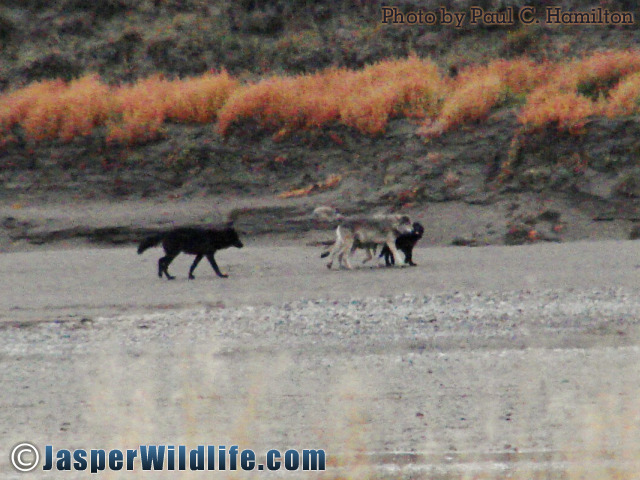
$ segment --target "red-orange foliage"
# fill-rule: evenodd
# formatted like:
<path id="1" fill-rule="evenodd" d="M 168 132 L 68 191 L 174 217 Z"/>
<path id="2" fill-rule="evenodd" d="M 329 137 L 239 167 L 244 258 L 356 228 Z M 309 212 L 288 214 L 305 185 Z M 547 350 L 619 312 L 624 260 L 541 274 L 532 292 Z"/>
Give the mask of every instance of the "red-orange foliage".
<path id="1" fill-rule="evenodd" d="M 419 133 L 429 137 L 439 135 L 452 127 L 469 121 L 481 119 L 487 115 L 493 107 L 505 98 L 505 86 L 499 75 L 491 72 L 485 68 L 481 68 L 462 78 L 457 82 L 453 91 L 446 98 L 435 123 L 428 119 Z"/>
<path id="2" fill-rule="evenodd" d="M 438 103 L 445 90 L 445 84 L 436 66 L 432 62 L 413 57 L 403 60 L 381 62 L 359 71 L 352 71 L 344 69 L 330 69 L 316 74 L 291 77 L 273 77 L 237 90 L 231 96 L 219 113 L 219 131 L 225 135 L 233 123 L 246 119 L 254 119 L 262 126 L 269 129 L 319 128 L 334 123 L 340 123 L 357 129 L 365 134 L 378 134 L 384 129 L 389 118 L 398 115 L 423 116 L 433 114 L 437 109 Z"/>
<path id="3" fill-rule="evenodd" d="M 13 91 L 0 96 L 0 132 L 5 133 L 15 125 L 24 122 L 31 110 L 37 107 L 40 102 L 44 101 L 48 98 L 57 96 L 65 87 L 64 81 L 59 80 L 49 81 L 36 82 L 24 88 Z"/>
<path id="4" fill-rule="evenodd" d="M 550 79 L 550 83 L 558 85 L 560 89 L 567 91 L 575 90 L 582 85 L 589 84 L 605 84 L 609 82 L 616 82 L 627 75 L 640 71 L 640 51 L 636 50 L 597 52 L 590 56 L 568 62 L 561 66 L 555 75 Z"/>
<path id="5" fill-rule="evenodd" d="M 495 60 L 486 65 L 466 68 L 454 79 L 444 78 L 433 62 L 413 56 L 405 59 L 383 61 L 358 70 L 332 68 L 310 75 L 273 77 L 245 85 L 225 72 L 178 80 L 168 80 L 160 76 L 148 78 L 131 85 L 108 87 L 93 74 L 68 83 L 58 80 L 40 82 L 0 95 L 0 145 L 10 141 L 12 127 L 20 125 L 30 140 L 59 139 L 69 141 L 75 137 L 89 134 L 97 127 L 106 125 L 108 141 L 134 144 L 162 136 L 165 122 L 218 123 L 219 132 L 226 135 L 233 124 L 248 120 L 276 133 L 274 139 L 281 140 L 297 129 L 319 129 L 337 125 L 345 125 L 371 136 L 384 131 L 390 118 L 401 116 L 425 119 L 421 132 L 431 137 L 469 121 L 480 120 L 505 101 L 511 105 L 524 104 L 517 118 L 528 128 L 540 128 L 550 124 L 574 132 L 578 131 L 589 116 L 603 114 L 611 116 L 632 114 L 640 111 L 640 51 L 627 50 L 596 53 L 590 56 L 561 63 L 535 62 L 529 59 Z"/>
<path id="6" fill-rule="evenodd" d="M 171 84 L 161 76 L 154 76 L 141 81 L 135 84 L 118 87 L 113 91 L 115 108 L 107 122 L 108 130 L 107 141 L 130 144 L 148 141 L 156 138 L 160 135 L 162 126 L 166 118 L 166 101 Z"/>
<path id="7" fill-rule="evenodd" d="M 625 77 L 640 71 L 640 51 L 632 50 L 599 52 L 588 57 L 567 62 L 559 66 L 546 84 L 534 91 L 528 98 L 527 103 L 519 114 L 519 121 L 530 128 L 540 128 L 553 123 L 560 129 L 575 133 L 579 132 L 589 116 L 604 114 L 611 115 L 625 114 L 632 111 L 630 99 L 633 95 L 633 84 L 636 80 L 631 79 L 627 81 Z"/>
<path id="8" fill-rule="evenodd" d="M 67 142 L 78 136 L 89 135 L 96 126 L 108 125 L 108 140 L 129 143 L 136 143 L 157 137 L 165 120 L 206 123 L 214 121 L 217 112 L 233 89 L 238 88 L 239 82 L 224 72 L 218 74 L 206 74 L 200 77 L 181 80 L 168 81 L 158 76 L 139 81 L 134 85 L 111 87 L 101 82 L 96 75 L 89 75 L 67 84 L 60 80 L 37 82 L 26 87 L 0 96 L 0 135 L 6 136 L 13 125 L 20 124 L 29 138 L 35 141 L 58 138 Z"/>
<path id="9" fill-rule="evenodd" d="M 529 96 L 527 103 L 518 116 L 519 122 L 533 129 L 543 128 L 547 125 L 556 125 L 558 129 L 578 134 L 586 122 L 587 118 L 598 113 L 600 109 L 597 103 L 592 101 L 585 97 L 574 92 L 563 93 L 554 86 L 538 89 Z"/>
<path id="10" fill-rule="evenodd" d="M 606 116 L 611 117 L 634 114 L 640 111 L 640 72 L 629 75 L 614 88 L 610 91 L 610 95 L 606 106 L 604 112 Z"/>
<path id="11" fill-rule="evenodd" d="M 336 104 L 323 88 L 321 74 L 296 77 L 273 77 L 234 91 L 221 109 L 218 118 L 218 127 L 222 134 L 226 134 L 231 124 L 237 121 L 247 119 L 253 119 L 262 126 L 269 129 L 277 129 L 281 128 L 294 129 L 318 126 L 334 121 L 338 118 L 338 110 Z M 325 72 L 325 76 L 327 83 L 336 71 Z"/>
<path id="12" fill-rule="evenodd" d="M 67 84 L 61 81 L 53 81 L 39 82 L 8 94 L 0 102 L 0 129 L 5 130 L 18 123 L 22 125 L 28 137 L 34 140 L 40 140 L 58 138 L 68 142 L 77 136 L 90 134 L 94 127 L 103 123 L 110 108 L 109 88 L 98 80 L 97 76 L 87 76 Z"/>
<path id="13" fill-rule="evenodd" d="M 544 83 L 553 67 L 546 63 L 537 63 L 528 59 L 509 60 L 497 60 L 483 66 L 473 66 L 462 71 L 451 83 L 450 91 L 444 100 L 438 116 L 434 119 L 427 118 L 419 132 L 426 137 L 435 137 L 456 126 L 472 121 L 481 120 L 489 114 L 491 110 L 507 100 L 510 95 L 524 95 L 540 84 Z"/>
<path id="14" fill-rule="evenodd" d="M 557 68 L 557 65 L 546 62 L 539 62 L 526 58 L 510 60 L 499 59 L 488 64 L 487 70 L 500 76 L 501 80 L 511 93 L 516 94 L 526 94 L 530 92 L 535 88 L 546 83 Z"/>
<path id="15" fill-rule="evenodd" d="M 233 90 L 238 87 L 239 82 L 224 72 L 217 74 L 206 74 L 199 77 L 182 80 L 169 81 L 160 76 L 154 76 L 138 82 L 134 85 L 129 85 L 118 88 L 114 93 L 115 99 L 114 117 L 110 119 L 107 140 L 123 143 L 138 143 L 154 139 L 161 135 L 164 122 L 170 120 L 181 122 L 207 123 L 214 121 L 219 110 Z"/>
<path id="16" fill-rule="evenodd" d="M 206 74 L 199 77 L 177 80 L 170 83 L 166 100 L 167 116 L 170 120 L 188 123 L 207 123 L 215 121 L 218 112 L 229 96 L 239 85 L 239 81 L 231 77 L 228 72 L 224 71 L 218 74 Z"/>
<path id="17" fill-rule="evenodd" d="M 317 192 L 325 190 L 331 188 L 335 186 L 342 180 L 342 176 L 333 174 L 329 176 L 325 181 L 317 184 L 309 185 L 308 187 L 300 188 L 292 190 L 282 193 L 277 196 L 280 198 L 287 198 L 303 196 L 309 195 L 313 192 Z"/>

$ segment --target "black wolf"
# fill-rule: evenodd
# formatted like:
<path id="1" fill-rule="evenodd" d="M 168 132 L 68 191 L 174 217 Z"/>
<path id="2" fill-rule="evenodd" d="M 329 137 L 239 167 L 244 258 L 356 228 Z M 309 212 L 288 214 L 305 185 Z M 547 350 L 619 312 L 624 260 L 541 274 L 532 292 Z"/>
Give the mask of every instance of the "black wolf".
<path id="1" fill-rule="evenodd" d="M 215 272 L 220 277 L 225 278 L 229 276 L 221 272 L 213 256 L 217 250 L 233 247 L 240 248 L 244 247 L 236 231 L 231 227 L 220 229 L 208 229 L 193 227 L 183 227 L 148 237 L 140 243 L 137 252 L 141 254 L 150 247 L 156 247 L 161 241 L 166 255 L 158 260 L 158 274 L 161 278 L 164 273 L 169 280 L 176 278 L 168 273 L 168 267 L 175 257 L 181 252 L 197 255 L 189 270 L 189 279 L 194 279 L 193 272 L 202 258 L 206 257 Z"/>
<path id="2" fill-rule="evenodd" d="M 414 222 L 412 228 L 412 232 L 403 234 L 398 237 L 395 242 L 396 248 L 404 253 L 405 257 L 405 262 L 412 266 L 418 265 L 412 261 L 412 256 L 413 249 L 418 241 L 421 239 L 424 233 L 424 228 L 419 222 Z M 385 244 L 379 256 L 380 258 L 384 256 L 386 265 L 390 266 L 395 264 L 394 258 L 390 250 Z"/>

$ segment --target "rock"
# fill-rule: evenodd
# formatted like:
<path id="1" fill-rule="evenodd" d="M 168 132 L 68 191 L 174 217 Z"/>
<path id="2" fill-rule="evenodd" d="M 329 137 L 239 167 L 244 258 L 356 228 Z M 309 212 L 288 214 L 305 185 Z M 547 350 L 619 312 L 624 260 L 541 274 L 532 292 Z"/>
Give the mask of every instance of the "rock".
<path id="1" fill-rule="evenodd" d="M 462 237 L 456 237 L 451 241 L 451 245 L 456 246 L 465 246 L 472 247 L 479 246 L 480 244 L 477 239 L 473 238 L 470 239 Z"/>
<path id="2" fill-rule="evenodd" d="M 640 238 L 640 225 L 634 225 L 631 230 L 629 235 L 629 239 L 632 240 L 636 240 Z"/>
<path id="3" fill-rule="evenodd" d="M 630 172 L 620 177 L 615 186 L 615 192 L 618 194 L 628 198 L 640 198 L 640 181 L 638 177 L 638 172 Z"/>
<path id="4" fill-rule="evenodd" d="M 612 199 L 616 194 L 617 185 L 619 184 L 619 180 L 617 177 L 601 173 L 591 168 L 587 168 L 582 176 L 576 180 L 575 185 L 576 191 L 607 200 Z"/>
<path id="5" fill-rule="evenodd" d="M 547 209 L 543 211 L 538 215 L 538 219 L 541 221 L 545 221 L 553 223 L 558 223 L 562 214 L 559 211 L 551 209 Z"/>

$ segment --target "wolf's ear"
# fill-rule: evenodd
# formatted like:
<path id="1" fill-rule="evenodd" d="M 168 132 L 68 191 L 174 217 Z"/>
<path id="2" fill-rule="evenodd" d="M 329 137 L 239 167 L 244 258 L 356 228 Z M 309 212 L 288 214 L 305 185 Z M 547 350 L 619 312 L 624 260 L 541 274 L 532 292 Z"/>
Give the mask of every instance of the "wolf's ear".
<path id="1" fill-rule="evenodd" d="M 224 224 L 225 228 L 233 228 L 234 222 L 234 220 L 229 220 Z"/>

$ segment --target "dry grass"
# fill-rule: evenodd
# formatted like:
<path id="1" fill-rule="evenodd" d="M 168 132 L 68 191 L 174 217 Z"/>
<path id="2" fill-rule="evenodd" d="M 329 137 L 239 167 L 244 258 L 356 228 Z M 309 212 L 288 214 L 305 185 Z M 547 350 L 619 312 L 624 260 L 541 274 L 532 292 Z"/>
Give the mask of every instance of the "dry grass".
<path id="1" fill-rule="evenodd" d="M 559 68 L 556 74 L 551 78 L 551 83 L 558 85 L 561 90 L 566 91 L 579 90 L 595 99 L 599 95 L 606 95 L 609 88 L 621 79 L 630 74 L 640 71 L 640 51 L 636 50 L 597 52 L 590 56 L 567 62 Z"/>
<path id="2" fill-rule="evenodd" d="M 26 87 L 1 96 L 0 99 L 0 128 L 3 133 L 7 132 L 15 126 L 19 124 L 29 124 L 29 117 L 32 111 L 37 110 L 41 100 L 55 96 L 60 95 L 65 87 L 64 82 L 59 81 L 48 81 L 36 82 Z"/>
<path id="3" fill-rule="evenodd" d="M 527 58 L 521 58 L 513 60 L 497 60 L 492 62 L 486 67 L 489 72 L 493 72 L 499 76 L 511 95 L 525 95 L 531 92 L 535 88 L 546 83 L 549 77 L 554 74 L 557 68 L 557 64 L 546 62 L 536 62 Z"/>
<path id="4" fill-rule="evenodd" d="M 19 124 L 23 127 L 28 137 L 37 141 L 59 138 L 63 141 L 69 141 L 78 136 L 89 135 L 97 125 L 103 124 L 112 106 L 109 87 L 99 81 L 97 76 L 90 75 L 66 84 L 60 80 L 39 82 L 6 95 L 0 101 L 0 131 L 6 131 Z"/>
<path id="5" fill-rule="evenodd" d="M 130 144 L 143 142 L 155 139 L 161 134 L 162 125 L 167 115 L 166 99 L 169 93 L 169 82 L 160 77 L 151 77 L 134 85 L 117 88 L 114 93 L 116 107 L 108 123 L 108 130 L 107 141 Z"/>
<path id="6" fill-rule="evenodd" d="M 627 77 L 614 88 L 610 92 L 609 100 L 604 110 L 604 114 L 609 117 L 614 117 L 634 114 L 640 112 L 640 73 L 633 73 Z"/>
<path id="7" fill-rule="evenodd" d="M 555 125 L 560 130 L 575 134 L 580 133 L 588 118 L 600 111 L 597 104 L 589 99 L 574 92 L 562 92 L 553 87 L 538 89 L 528 97 L 527 105 L 522 109 L 518 117 L 519 122 L 531 129 L 540 129 L 550 125 Z"/>
<path id="8" fill-rule="evenodd" d="M 539 62 L 524 58 L 513 60 L 497 60 L 485 65 L 467 67 L 454 79 L 444 77 L 433 62 L 413 56 L 404 59 L 383 61 L 359 70 L 331 68 L 311 75 L 277 76 L 246 84 L 224 72 L 179 80 L 168 80 L 160 76 L 144 79 L 132 85 L 108 86 L 92 75 L 67 83 L 60 80 L 38 82 L 0 96 L 0 144 L 14 142 L 14 126 L 22 127 L 28 140 L 35 141 L 58 139 L 65 142 L 91 134 L 96 127 L 106 126 L 107 141 L 125 144 L 143 143 L 162 136 L 165 122 L 198 123 L 217 123 L 217 130 L 224 135 L 230 134 L 232 127 L 250 121 L 275 134 L 274 139 L 280 140 L 296 130 L 321 129 L 337 125 L 350 127 L 365 135 L 381 135 L 391 118 L 402 117 L 423 119 L 421 133 L 428 137 L 434 137 L 463 124 L 482 120 L 499 106 L 519 107 L 518 118 L 526 130 L 540 129 L 550 125 L 571 133 L 579 133 L 589 117 L 596 115 L 618 116 L 638 112 L 640 86 L 640 52 L 633 50 L 596 53 L 587 57 L 557 63 Z"/>
<path id="9" fill-rule="evenodd" d="M 27 139 L 35 141 L 58 139 L 67 142 L 79 136 L 90 135 L 96 127 L 107 125 L 107 141 L 133 144 L 144 142 L 157 137 L 165 121 L 207 123 L 215 120 L 218 111 L 228 96 L 239 84 L 238 80 L 232 78 L 225 72 L 218 74 L 206 74 L 199 77 L 170 81 L 160 76 L 151 77 L 132 85 L 112 87 L 100 81 L 95 74 L 67 83 L 60 80 L 38 82 L 0 97 L 0 134 L 6 139 L 13 127 L 19 125 L 24 128 Z"/>
<path id="10" fill-rule="evenodd" d="M 427 119 L 421 133 L 428 137 L 437 136 L 458 125 L 472 121 L 481 120 L 487 116 L 491 110 L 505 99 L 505 85 L 500 76 L 486 68 L 479 68 L 472 71 L 458 80 L 454 89 L 447 97 L 436 120 Z"/>
<path id="11" fill-rule="evenodd" d="M 169 95 L 166 100 L 167 108 L 167 116 L 170 120 L 187 123 L 208 123 L 215 120 L 219 111 L 229 96 L 239 85 L 239 81 L 231 77 L 228 73 L 223 71 L 219 74 L 209 74 L 194 78 L 171 82 L 169 86 Z"/>
<path id="12" fill-rule="evenodd" d="M 605 114 L 609 116 L 624 115 L 633 111 L 630 106 L 634 100 L 632 87 L 627 78 L 640 70 L 640 51 L 631 50 L 627 51 L 599 52 L 590 56 L 560 64 L 551 73 L 547 82 L 536 89 L 527 99 L 527 103 L 519 115 L 519 122 L 531 129 L 537 129 L 554 124 L 559 129 L 573 134 L 581 132 L 584 125 L 590 117 Z"/>
<path id="13" fill-rule="evenodd" d="M 333 174 L 328 177 L 325 181 L 305 187 L 288 191 L 278 195 L 279 198 L 287 198 L 303 196 L 309 195 L 309 194 L 329 189 L 338 185 L 342 179 L 342 176 Z"/>
<path id="14" fill-rule="evenodd" d="M 133 85 L 120 87 L 114 92 L 116 107 L 113 111 L 115 118 L 109 125 L 108 141 L 133 144 L 155 139 L 162 133 L 162 126 L 167 120 L 185 123 L 208 123 L 214 121 L 219 110 L 227 98 L 238 85 L 238 81 L 230 77 L 225 71 L 219 74 L 208 74 L 190 79 L 169 81 L 160 76 L 151 77 Z"/>
<path id="15" fill-rule="evenodd" d="M 445 84 L 437 67 L 432 62 L 413 57 L 404 60 L 380 62 L 359 71 L 340 69 L 330 69 L 316 74 L 291 77 L 273 77 L 237 90 L 220 111 L 218 129 L 225 136 L 234 123 L 252 119 L 264 128 L 272 130 L 281 129 L 290 130 L 320 128 L 335 124 L 342 124 L 356 129 L 362 133 L 374 135 L 383 132 L 389 119 L 398 115 L 423 117 L 435 113 L 445 88 Z"/>

